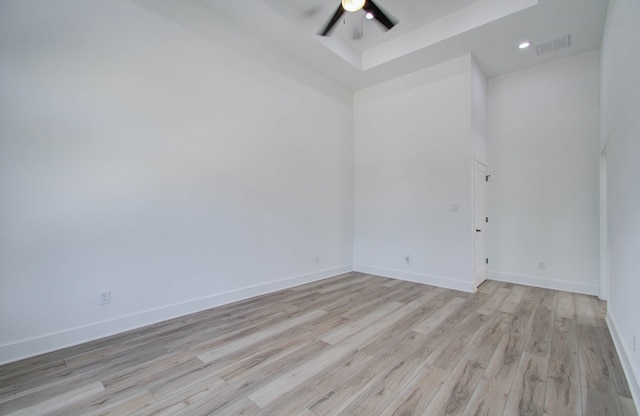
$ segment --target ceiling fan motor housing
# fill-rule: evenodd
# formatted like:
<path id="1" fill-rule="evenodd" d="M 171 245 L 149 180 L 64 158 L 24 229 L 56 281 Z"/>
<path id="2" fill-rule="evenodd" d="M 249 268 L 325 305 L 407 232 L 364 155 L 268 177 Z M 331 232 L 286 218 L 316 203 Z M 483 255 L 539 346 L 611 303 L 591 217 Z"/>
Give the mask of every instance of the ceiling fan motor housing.
<path id="1" fill-rule="evenodd" d="M 364 7 L 366 0 L 342 0 L 342 7 L 347 11 L 351 12 L 355 12 L 360 10 Z"/>

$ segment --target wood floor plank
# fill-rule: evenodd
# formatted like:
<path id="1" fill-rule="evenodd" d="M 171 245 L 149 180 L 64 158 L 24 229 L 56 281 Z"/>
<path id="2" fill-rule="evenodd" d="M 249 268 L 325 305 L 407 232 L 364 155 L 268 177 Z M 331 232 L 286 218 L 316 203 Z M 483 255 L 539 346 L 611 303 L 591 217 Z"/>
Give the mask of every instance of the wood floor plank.
<path id="1" fill-rule="evenodd" d="M 215 366 L 220 376 L 227 382 L 233 382 L 239 378 L 265 367 L 285 356 L 290 354 L 315 342 L 320 335 L 347 321 L 337 314 L 331 313 L 275 334 L 254 344 L 249 344 L 244 347 L 217 359 L 210 363 Z"/>
<path id="2" fill-rule="evenodd" d="M 349 405 L 355 398 L 368 389 L 379 380 L 382 375 L 390 371 L 396 364 L 397 357 L 412 356 L 414 352 L 420 349 L 426 340 L 426 336 L 410 331 L 407 336 L 401 338 L 399 342 L 386 344 L 381 350 L 377 351 L 368 365 L 361 368 L 334 388 L 327 392 L 316 400 L 309 408 L 320 416 L 336 415 Z"/>
<path id="3" fill-rule="evenodd" d="M 375 293 L 376 295 L 371 297 L 367 302 L 362 302 L 362 295 L 358 300 L 358 302 L 353 302 L 346 308 L 342 311 L 342 316 L 352 321 L 356 321 L 361 319 L 380 309 L 388 307 L 392 304 L 398 305 L 395 309 L 405 304 L 395 300 L 399 294 L 403 294 L 403 289 L 397 287 L 384 292 L 371 292 L 372 296 Z"/>
<path id="4" fill-rule="evenodd" d="M 205 325 L 202 327 L 197 326 L 189 334 L 184 334 L 181 338 L 172 340 L 166 340 L 161 347 L 168 352 L 181 351 L 187 349 L 192 351 L 197 354 L 214 348 L 225 343 L 256 331 L 261 328 L 265 328 L 274 323 L 291 318 L 291 313 L 283 311 L 282 308 L 273 308 L 278 310 L 272 313 L 267 312 L 266 316 L 248 316 L 242 315 L 241 319 L 231 318 L 227 325 L 213 325 L 209 327 Z"/>
<path id="5" fill-rule="evenodd" d="M 305 363 L 309 357 L 315 357 L 327 349 L 332 347 L 327 344 L 320 341 L 318 341 L 308 347 L 297 351 L 285 357 L 254 373 L 250 374 L 231 384 L 224 383 L 222 387 L 218 388 L 215 395 L 208 395 L 190 404 L 185 408 L 175 413 L 175 415 L 208 414 L 224 414 L 226 408 L 232 405 L 235 401 L 243 399 L 253 392 L 263 387 L 278 377 Z"/>
<path id="6" fill-rule="evenodd" d="M 217 370 L 217 374 L 225 381 L 229 383 L 233 383 L 242 379 L 269 366 L 278 361 L 284 359 L 291 354 L 312 346 L 317 341 L 293 339 L 295 340 L 289 340 L 285 343 L 274 347 L 260 348 L 253 346 L 252 349 L 256 353 L 246 356 L 241 356 L 236 359 L 236 363 L 230 366 L 226 366 L 218 362 L 215 366 Z"/>
<path id="7" fill-rule="evenodd" d="M 215 369 L 209 365 L 203 364 L 202 366 L 184 373 L 181 372 L 175 373 L 158 383 L 146 386 L 158 401 L 166 401 L 179 397 L 183 399 L 187 397 L 186 394 L 192 389 L 193 385 L 203 382 L 216 388 L 221 387 L 226 383 L 215 373 Z"/>
<path id="8" fill-rule="evenodd" d="M 586 295 L 575 294 L 576 316 L 578 324 L 592 326 L 596 327 L 600 325 L 599 324 L 591 297 Z"/>
<path id="9" fill-rule="evenodd" d="M 304 315 L 275 324 L 261 330 L 227 343 L 221 347 L 210 350 L 197 355 L 198 358 L 205 363 L 214 361 L 219 358 L 232 353 L 237 350 L 257 343 L 269 337 L 301 324 L 306 321 L 328 314 L 325 311 L 315 310 Z"/>
<path id="10" fill-rule="evenodd" d="M 565 375 L 550 375 L 547 380 L 544 410 L 544 415 L 573 416 L 579 416 L 583 414 L 582 407 L 582 402 L 580 382 L 578 378 Z"/>
<path id="11" fill-rule="evenodd" d="M 403 304 L 396 302 L 390 302 L 353 321 L 351 320 L 339 326 L 324 334 L 320 338 L 321 340 L 329 344 L 336 345 L 353 334 L 365 328 L 373 325 L 377 321 L 403 306 Z"/>
<path id="12" fill-rule="evenodd" d="M 15 386 L 14 384 L 10 384 L 3 387 L 0 387 L 0 404 L 8 400 L 15 398 Z"/>
<path id="13" fill-rule="evenodd" d="M 521 359 L 505 408 L 505 414 L 512 415 L 542 415 L 544 411 L 545 397 L 547 379 L 548 359 L 537 355 L 524 352 Z"/>
<path id="14" fill-rule="evenodd" d="M 516 312 L 519 305 L 526 291 L 526 288 L 521 286 L 513 286 L 510 292 L 505 299 L 500 305 L 498 309 L 499 311 L 512 314 Z"/>
<path id="15" fill-rule="evenodd" d="M 0 414 L 45 414 L 49 416 L 126 415 L 138 416 L 233 415 L 288 416 L 373 415 L 488 415 L 537 414 L 560 415 L 638 415 L 606 322 L 606 304 L 594 297 L 488 280 L 474 294 L 353 272 L 343 275 L 247 299 L 35 357 L 0 366 Z"/>
<path id="16" fill-rule="evenodd" d="M 494 292 L 496 289 L 500 287 L 500 282 L 499 282 L 492 280 L 486 280 L 476 289 L 481 292 L 490 294 Z"/>
<path id="17" fill-rule="evenodd" d="M 399 393 L 380 414 L 380 416 L 419 415 L 422 414 L 447 378 L 450 373 L 440 368 L 424 366 L 416 375 Z"/>
<path id="18" fill-rule="evenodd" d="M 422 308 L 426 310 L 428 302 L 434 298 L 439 294 L 444 291 L 435 289 L 406 304 L 371 324 L 379 329 L 384 329 L 388 328 L 402 320 L 407 318 L 412 313 Z"/>
<path id="19" fill-rule="evenodd" d="M 209 375 L 202 377 L 194 378 L 187 382 L 182 383 L 176 390 L 172 391 L 168 388 L 163 389 L 160 393 L 152 394 L 156 401 L 145 408 L 132 413 L 132 415 L 139 416 L 153 415 L 158 416 L 162 415 L 171 416 L 182 411 L 194 403 L 196 403 L 208 395 L 215 394 L 227 387 L 223 380 L 214 375 Z"/>
<path id="20" fill-rule="evenodd" d="M 140 364 L 131 366 L 119 372 L 102 376 L 101 380 L 105 388 L 117 388 L 135 385 L 152 385 L 157 382 L 162 382 L 168 376 L 191 371 L 203 366 L 202 362 L 198 359 L 194 359 L 193 355 L 187 352 L 169 354 L 144 362 Z"/>
<path id="21" fill-rule="evenodd" d="M 618 397 L 621 408 L 623 416 L 637 416 L 638 414 L 636 410 L 635 405 L 632 399 L 624 397 Z"/>
<path id="22" fill-rule="evenodd" d="M 424 416 L 435 415 L 458 415 L 462 414 L 482 376 L 484 369 L 481 364 L 470 360 L 462 359 L 451 373 L 423 413 Z"/>
<path id="23" fill-rule="evenodd" d="M 415 325 L 412 329 L 417 332 L 427 334 L 437 327 L 443 322 L 459 307 L 465 302 L 465 299 L 454 297 L 447 302 L 441 307 L 435 307 L 430 314 L 427 315 L 422 321 Z"/>
<path id="24" fill-rule="evenodd" d="M 389 404 L 397 394 L 397 393 L 380 383 L 376 383 L 369 389 L 362 394 L 359 398 L 354 401 L 341 412 L 337 415 L 343 416 L 360 415 L 364 416 L 377 414 Z"/>
<path id="25" fill-rule="evenodd" d="M 0 386 L 4 386 L 14 384 L 17 379 L 22 376 L 29 376 L 32 374 L 41 373 L 45 373 L 53 369 L 66 366 L 64 359 L 60 352 L 54 352 L 6 364 L 0 366 Z"/>
<path id="26" fill-rule="evenodd" d="M 280 376 L 261 388 L 248 395 L 249 399 L 263 409 L 300 384 L 322 371 L 324 367 L 333 363 L 341 359 L 378 334 L 380 330 L 374 327 L 369 327 L 363 329 L 355 334 L 337 344 L 332 346 L 321 353 L 309 359 L 301 365 Z"/>
<path id="27" fill-rule="evenodd" d="M 230 406 L 225 409 L 225 413 L 229 415 L 239 416 L 244 415 L 249 416 L 254 415 L 258 415 L 261 409 L 248 399 L 246 398 L 235 402 Z"/>
<path id="28" fill-rule="evenodd" d="M 534 317 L 534 312 L 542 296 L 542 289 L 527 287 L 525 294 L 516 311 L 513 315 L 512 325 L 511 323 L 510 333 L 517 336 L 525 338 L 528 334 L 529 328 Z"/>
<path id="29" fill-rule="evenodd" d="M 316 376 L 299 385 L 292 390 L 282 395 L 259 414 L 262 416 L 276 416 L 294 414 L 301 409 L 306 409 L 317 401 L 321 397 L 338 385 L 352 373 L 367 364 L 373 357 L 356 350 L 342 360 L 337 362 L 333 365 L 328 367 Z"/>
<path id="30" fill-rule="evenodd" d="M 398 348 L 398 344 L 406 343 L 408 339 L 413 339 L 419 336 L 425 339 L 425 335 L 411 330 L 414 325 L 422 319 L 424 314 L 432 309 L 426 305 L 406 314 L 404 318 L 396 322 L 392 325 L 385 326 L 385 325 L 376 324 L 376 327 L 383 330 L 379 335 L 359 349 L 371 355 L 376 355 L 381 351 L 389 351 Z"/>
<path id="31" fill-rule="evenodd" d="M 566 292 L 560 291 L 562 292 L 558 292 L 556 312 L 556 317 L 569 319 L 576 320 L 575 298 L 573 293 Z"/>
<path id="32" fill-rule="evenodd" d="M 579 378 L 580 373 L 579 368 L 578 345 L 576 327 L 576 320 L 562 317 L 558 317 L 554 322 L 549 360 L 549 375 L 556 376 L 564 375 Z"/>
<path id="33" fill-rule="evenodd" d="M 482 306 L 478 308 L 477 313 L 488 315 L 495 313 L 511 291 L 511 289 L 501 287 L 496 289 Z"/>
<path id="34" fill-rule="evenodd" d="M 434 287 L 420 284 L 412 282 L 411 286 L 405 289 L 401 292 L 396 295 L 394 299 L 396 301 L 405 304 L 407 304 L 421 297 L 435 289 Z"/>
<path id="35" fill-rule="evenodd" d="M 484 379 L 482 379 L 475 390 L 465 409 L 464 414 L 479 416 L 485 416 L 502 415 L 505 407 L 508 396 L 508 393 L 498 390 L 494 390 L 488 387 L 488 382 Z"/>
<path id="36" fill-rule="evenodd" d="M 474 392 L 465 410 L 465 414 L 480 415 L 499 415 L 503 413 L 514 378 L 519 365 L 520 360 L 524 347 L 524 340 L 523 338 L 507 334 L 503 336 L 486 368 L 481 380 Z"/>
<path id="37" fill-rule="evenodd" d="M 3 404 L 1 414 L 15 416 L 44 414 L 47 412 L 52 412 L 66 406 L 71 402 L 77 401 L 81 401 L 86 398 L 101 393 L 105 390 L 101 382 L 93 382 L 42 401 L 30 402 L 28 396 L 24 396 L 25 401 L 19 399 L 15 401 L 8 402 Z"/>
<path id="38" fill-rule="evenodd" d="M 600 335 L 600 339 L 604 354 L 605 361 L 608 368 L 613 379 L 617 394 L 619 396 L 627 398 L 632 398 L 631 392 L 623 370 L 622 365 L 617 354 L 613 340 L 607 327 L 600 327 L 598 331 Z"/>
<path id="39" fill-rule="evenodd" d="M 77 413 L 78 415 L 87 416 L 100 416 L 123 415 L 129 415 L 147 408 L 155 403 L 155 399 L 149 392 L 142 391 L 137 394 L 124 401 L 122 401 L 112 406 L 101 406 L 90 412 Z M 66 413 L 66 415 L 70 415 L 73 413 Z"/>
<path id="40" fill-rule="evenodd" d="M 210 393 L 215 392 L 228 386 L 224 381 L 214 374 L 207 374 L 194 379 L 181 380 L 178 382 L 165 385 L 153 392 L 154 397 L 166 408 L 179 402 L 189 404 L 197 402 Z"/>
<path id="41" fill-rule="evenodd" d="M 496 351 L 497 347 L 510 325 L 512 318 L 512 314 L 497 311 L 481 330 L 471 343 L 465 355 L 469 359 L 478 362 L 486 367 Z"/>
<path id="42" fill-rule="evenodd" d="M 544 290 L 541 299 L 534 312 L 533 323 L 532 323 L 525 348 L 528 353 L 540 355 L 544 357 L 548 357 L 550 352 L 553 326 L 556 297 L 555 292 L 548 290 Z"/>
<path id="43" fill-rule="evenodd" d="M 461 359 L 466 351 L 472 346 L 472 340 L 476 337 L 479 332 L 483 330 L 489 318 L 485 315 L 476 313 L 471 315 L 457 326 L 451 328 L 447 328 L 448 342 L 444 342 L 440 339 L 434 337 L 434 341 L 438 340 L 437 344 L 432 343 L 433 348 L 427 359 L 427 363 L 448 370 L 452 370 Z M 444 323 L 443 326 L 449 326 Z"/>
<path id="44" fill-rule="evenodd" d="M 590 297 L 593 303 L 595 315 L 597 320 L 601 323 L 600 327 L 606 327 L 607 309 L 607 303 L 595 297 Z"/>
<path id="45" fill-rule="evenodd" d="M 292 390 L 300 384 L 321 372 L 326 365 L 337 361 L 353 351 L 352 347 L 347 344 L 340 344 L 331 347 L 307 361 L 300 366 L 280 376 L 261 388 L 250 394 L 249 399 L 263 409 L 274 402 L 281 396 Z"/>
<path id="46" fill-rule="evenodd" d="M 460 323 L 464 320 L 471 314 L 476 313 L 478 308 L 480 308 L 486 302 L 490 295 L 489 293 L 479 292 L 475 292 L 472 297 L 468 298 L 466 302 L 462 305 L 452 314 L 447 318 L 447 322 L 451 325 L 455 325 Z"/>
<path id="47" fill-rule="evenodd" d="M 15 391 L 15 385 L 31 379 L 44 377 L 50 374 L 58 374 L 62 371 L 66 371 L 68 368 L 64 360 L 56 360 L 50 363 L 38 363 L 36 360 L 33 368 L 31 368 L 27 365 L 20 365 L 8 364 L 6 369 L 3 368 L 0 372 L 0 387 L 14 386 L 13 387 Z M 12 367 L 17 368 L 12 371 Z"/>
<path id="48" fill-rule="evenodd" d="M 586 388 L 583 387 L 582 392 L 583 407 L 585 410 L 583 414 L 587 416 L 600 416 L 604 415 L 611 416 L 622 416 L 622 411 L 617 397 L 606 394 L 598 390 Z"/>
<path id="49" fill-rule="evenodd" d="M 314 307 L 324 310 L 330 313 L 337 313 L 342 314 L 347 318 L 351 318 L 350 313 L 358 313 L 353 310 L 361 311 L 359 313 L 364 313 L 386 302 L 391 301 L 389 294 L 400 292 L 400 289 L 386 289 L 383 292 L 383 286 L 378 287 L 372 286 L 347 288 L 334 294 L 330 300 L 319 298 L 313 303 Z"/>
<path id="50" fill-rule="evenodd" d="M 582 387 L 591 390 L 598 390 L 610 396 L 617 396 L 615 384 L 611 371 L 608 366 L 604 350 L 601 344 L 600 333 L 598 327 L 578 323 L 577 328 L 578 346 L 580 365 L 581 383 Z"/>

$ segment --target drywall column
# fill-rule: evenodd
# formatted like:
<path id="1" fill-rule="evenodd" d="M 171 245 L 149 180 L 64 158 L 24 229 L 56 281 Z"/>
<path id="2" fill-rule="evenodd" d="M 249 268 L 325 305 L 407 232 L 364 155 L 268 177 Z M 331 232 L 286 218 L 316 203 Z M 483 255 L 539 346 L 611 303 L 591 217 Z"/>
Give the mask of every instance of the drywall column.
<path id="1" fill-rule="evenodd" d="M 355 136 L 355 213 L 354 269 L 366 272 L 462 290 L 472 291 L 472 187 L 470 165 L 472 160 L 471 127 L 471 55 L 465 56 L 355 92 L 354 98 Z"/>
<path id="2" fill-rule="evenodd" d="M 640 314 L 640 264 L 637 257 L 640 252 L 640 164 L 638 158 L 640 154 L 640 84 L 637 79 L 640 69 L 640 8 L 636 0 L 610 0 L 602 47 L 602 117 L 601 144 L 608 142 L 607 148 L 608 206 L 608 241 L 610 288 L 608 307 L 608 323 L 612 334 L 635 400 L 636 408 L 640 408 L 640 322 L 638 318 Z"/>
<path id="3" fill-rule="evenodd" d="M 594 51 L 489 79 L 489 153 L 491 157 L 490 203 L 491 218 L 489 238 L 490 278 L 512 282 L 596 295 L 599 291 L 599 201 L 598 197 L 599 153 L 598 137 L 599 125 L 599 53 Z"/>

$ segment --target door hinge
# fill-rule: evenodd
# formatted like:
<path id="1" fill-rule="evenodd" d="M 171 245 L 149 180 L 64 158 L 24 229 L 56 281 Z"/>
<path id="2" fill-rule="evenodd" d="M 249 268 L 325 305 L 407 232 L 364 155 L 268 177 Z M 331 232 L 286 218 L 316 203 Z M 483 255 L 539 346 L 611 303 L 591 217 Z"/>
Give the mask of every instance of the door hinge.
<path id="1" fill-rule="evenodd" d="M 486 264 L 490 263 L 489 262 L 489 260 L 487 257 L 486 259 Z"/>

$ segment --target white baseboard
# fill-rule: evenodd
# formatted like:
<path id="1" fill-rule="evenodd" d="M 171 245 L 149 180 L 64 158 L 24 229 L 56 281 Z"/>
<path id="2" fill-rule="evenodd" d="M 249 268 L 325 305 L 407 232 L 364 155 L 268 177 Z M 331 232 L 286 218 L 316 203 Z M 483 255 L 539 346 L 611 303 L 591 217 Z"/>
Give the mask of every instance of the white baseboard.
<path id="1" fill-rule="evenodd" d="M 129 315 L 106 321 L 98 322 L 88 325 L 65 330 L 7 344 L 0 345 L 0 365 L 19 360 L 120 333 L 178 317 L 260 295 L 335 276 L 352 271 L 352 265 L 347 265 L 283 279 L 191 300 Z"/>
<path id="2" fill-rule="evenodd" d="M 640 375 L 637 370 L 632 364 L 630 351 L 628 351 L 621 339 L 614 318 L 609 311 L 608 311 L 606 320 L 618 355 L 622 364 L 623 370 L 628 382 L 636 409 L 640 409 Z"/>
<path id="3" fill-rule="evenodd" d="M 359 272 L 391 278 L 441 287 L 443 288 L 457 290 L 467 292 L 474 292 L 475 288 L 473 282 L 467 282 L 445 277 L 441 277 L 424 274 L 370 266 L 362 265 L 354 265 L 353 270 Z"/>
<path id="4" fill-rule="evenodd" d="M 489 279 L 499 281 L 543 288 L 565 291 L 582 294 L 598 296 L 600 288 L 599 285 L 596 285 L 559 280 L 540 277 L 536 276 L 524 275 L 492 271 L 489 271 Z"/>

